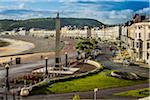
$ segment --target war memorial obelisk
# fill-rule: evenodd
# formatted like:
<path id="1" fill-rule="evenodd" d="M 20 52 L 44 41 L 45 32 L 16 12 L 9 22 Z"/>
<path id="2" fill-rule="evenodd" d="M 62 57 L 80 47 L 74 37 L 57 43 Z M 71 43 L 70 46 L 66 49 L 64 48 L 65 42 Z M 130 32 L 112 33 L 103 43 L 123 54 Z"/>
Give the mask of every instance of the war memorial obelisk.
<path id="1" fill-rule="evenodd" d="M 56 25 L 56 34 L 55 47 L 55 68 L 58 69 L 60 68 L 60 64 L 61 60 L 60 55 L 60 22 L 59 13 L 57 13 L 56 21 L 55 25 L 56 23 L 55 27 Z"/>

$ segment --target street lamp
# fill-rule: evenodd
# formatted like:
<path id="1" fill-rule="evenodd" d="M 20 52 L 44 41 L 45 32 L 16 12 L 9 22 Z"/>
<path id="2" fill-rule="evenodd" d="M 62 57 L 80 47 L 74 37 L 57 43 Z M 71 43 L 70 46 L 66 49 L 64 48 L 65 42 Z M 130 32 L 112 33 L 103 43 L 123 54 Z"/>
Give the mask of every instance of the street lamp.
<path id="1" fill-rule="evenodd" d="M 48 68 L 47 70 L 48 64 L 48 57 L 45 57 L 45 66 L 46 64 L 45 74 L 48 75 Z"/>
<path id="2" fill-rule="evenodd" d="M 7 96 L 7 92 L 8 92 L 10 88 L 9 83 L 9 79 L 8 81 L 9 74 L 8 76 L 9 72 L 9 65 L 7 64 L 5 65 L 6 71 L 6 100 L 8 100 Z"/>
<path id="3" fill-rule="evenodd" d="M 69 53 L 65 52 L 65 67 L 69 66 L 68 65 L 68 54 Z"/>
<path id="4" fill-rule="evenodd" d="M 95 88 L 94 91 L 94 100 L 96 100 L 96 94 L 98 90 L 98 88 Z"/>
<path id="5" fill-rule="evenodd" d="M 8 92 L 10 88 L 9 83 L 9 78 L 8 80 L 9 74 L 9 65 L 7 64 L 5 65 L 6 71 L 6 88 Z"/>

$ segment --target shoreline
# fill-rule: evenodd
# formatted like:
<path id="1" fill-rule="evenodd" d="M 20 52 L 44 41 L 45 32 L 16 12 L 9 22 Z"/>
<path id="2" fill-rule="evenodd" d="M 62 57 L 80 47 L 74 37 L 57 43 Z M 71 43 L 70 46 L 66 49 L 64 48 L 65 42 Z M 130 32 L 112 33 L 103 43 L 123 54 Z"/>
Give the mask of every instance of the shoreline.
<path id="1" fill-rule="evenodd" d="M 36 46 L 32 43 L 20 40 L 12 39 L 4 38 L 0 38 L 0 40 L 5 41 L 9 43 L 10 43 L 10 45 L 2 47 L 0 47 L 0 56 L 4 56 L 8 55 L 17 54 L 24 51 L 32 49 Z"/>

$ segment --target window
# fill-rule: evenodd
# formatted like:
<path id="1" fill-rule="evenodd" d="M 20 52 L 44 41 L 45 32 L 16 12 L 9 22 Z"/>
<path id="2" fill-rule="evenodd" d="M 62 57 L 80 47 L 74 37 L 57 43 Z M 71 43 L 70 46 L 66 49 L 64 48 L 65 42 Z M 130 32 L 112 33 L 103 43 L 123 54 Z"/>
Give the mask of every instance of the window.
<path id="1" fill-rule="evenodd" d="M 147 59 L 149 59 L 149 55 L 150 56 L 148 52 L 147 54 Z"/>
<path id="2" fill-rule="evenodd" d="M 141 33 L 139 33 L 139 38 L 141 38 Z"/>
<path id="3" fill-rule="evenodd" d="M 150 40 L 150 34 L 149 32 L 148 37 Z"/>
<path id="4" fill-rule="evenodd" d="M 138 41 L 136 44 L 137 49 L 139 46 Z"/>
<path id="5" fill-rule="evenodd" d="M 149 49 L 150 47 L 150 43 L 147 43 L 147 49 Z"/>
<path id="6" fill-rule="evenodd" d="M 140 42 L 140 47 L 138 48 L 142 48 L 142 42 Z"/>
<path id="7" fill-rule="evenodd" d="M 134 49 L 134 40 L 133 42 L 133 45 L 132 45 Z"/>

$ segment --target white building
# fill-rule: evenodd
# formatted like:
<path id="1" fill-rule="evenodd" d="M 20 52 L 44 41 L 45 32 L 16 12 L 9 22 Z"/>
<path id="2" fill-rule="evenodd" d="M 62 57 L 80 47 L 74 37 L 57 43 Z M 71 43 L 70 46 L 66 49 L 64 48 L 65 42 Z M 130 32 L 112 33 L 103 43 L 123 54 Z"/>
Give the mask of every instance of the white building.
<path id="1" fill-rule="evenodd" d="M 149 19 L 144 21 L 136 23 L 135 23 L 128 27 L 128 41 L 129 51 L 131 55 L 131 57 L 137 61 L 142 61 L 146 63 L 150 64 L 150 21 Z"/>
<path id="2" fill-rule="evenodd" d="M 85 25 L 84 29 L 76 29 L 78 28 L 74 29 L 69 29 L 71 28 L 66 26 L 62 28 L 61 31 L 61 35 L 64 37 L 87 37 L 98 38 L 102 38 L 100 39 L 105 40 L 116 41 L 116 38 L 118 38 L 120 33 L 120 28 L 119 26 L 111 27 L 104 28 L 104 26 L 101 30 L 99 27 L 89 28 L 86 26 Z"/>
<path id="3" fill-rule="evenodd" d="M 93 36 L 93 37 L 98 37 L 102 39 L 103 40 L 116 41 L 117 38 L 119 38 L 120 32 L 120 26 L 115 26 L 113 27 L 108 27 L 104 28 L 104 26 L 102 29 L 98 29 L 97 31 L 97 29 L 92 32 Z M 94 36 L 94 35 L 95 35 L 96 36 Z"/>
<path id="4" fill-rule="evenodd" d="M 55 36 L 56 31 L 54 30 L 52 30 L 40 29 L 33 28 L 29 30 L 29 34 L 30 36 L 43 37 Z"/>
<path id="5" fill-rule="evenodd" d="M 72 29 L 71 27 L 67 26 L 63 27 L 61 29 L 61 36 L 64 37 L 75 37 L 73 38 L 78 37 L 88 37 L 88 27 L 86 26 L 85 25 L 84 29 L 80 29 L 76 28 Z"/>
<path id="6" fill-rule="evenodd" d="M 11 31 L 7 31 L 1 32 L 1 35 L 23 35 L 23 36 L 27 35 L 28 32 L 25 30 L 23 29 L 25 28 L 20 28 L 18 29 L 14 29 Z"/>

